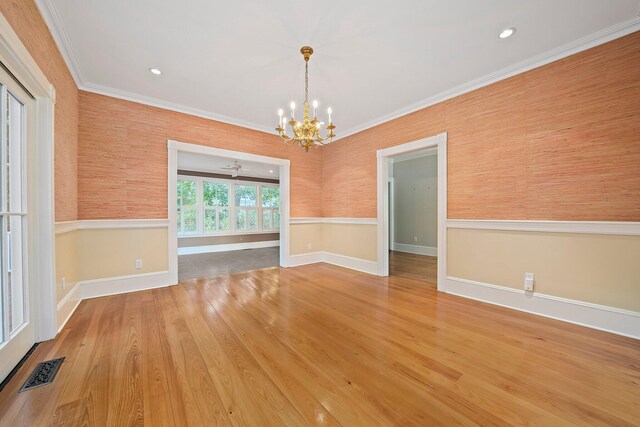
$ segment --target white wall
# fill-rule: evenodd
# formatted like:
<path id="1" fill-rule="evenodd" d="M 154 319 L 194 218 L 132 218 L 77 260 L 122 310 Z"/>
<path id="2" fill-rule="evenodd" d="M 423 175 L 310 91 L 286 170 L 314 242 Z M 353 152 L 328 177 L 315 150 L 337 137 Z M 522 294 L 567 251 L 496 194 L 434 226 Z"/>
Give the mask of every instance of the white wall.
<path id="1" fill-rule="evenodd" d="M 394 161 L 393 167 L 394 189 L 394 198 L 393 202 L 394 212 L 394 250 L 401 250 L 406 249 L 406 245 L 437 248 L 437 155 L 429 155 L 422 157 L 400 161 Z"/>

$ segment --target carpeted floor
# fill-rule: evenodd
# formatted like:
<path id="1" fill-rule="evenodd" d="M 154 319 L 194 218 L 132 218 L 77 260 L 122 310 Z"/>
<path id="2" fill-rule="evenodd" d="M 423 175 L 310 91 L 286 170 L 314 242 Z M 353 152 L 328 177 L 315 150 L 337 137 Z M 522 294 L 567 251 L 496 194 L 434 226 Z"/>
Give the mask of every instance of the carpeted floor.
<path id="1" fill-rule="evenodd" d="M 187 255 L 182 255 L 178 257 L 178 275 L 180 281 L 190 279 L 202 277 L 209 277 L 269 267 L 279 266 L 279 247 L 270 247 L 268 248 L 250 249 L 244 250 L 224 252 Z"/>

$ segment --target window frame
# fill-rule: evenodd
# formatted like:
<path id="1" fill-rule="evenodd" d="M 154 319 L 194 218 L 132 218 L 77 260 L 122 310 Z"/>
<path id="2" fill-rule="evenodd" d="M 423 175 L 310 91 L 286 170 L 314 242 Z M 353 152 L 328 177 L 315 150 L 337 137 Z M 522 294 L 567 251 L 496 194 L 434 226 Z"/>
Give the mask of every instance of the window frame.
<path id="1" fill-rule="evenodd" d="M 260 234 L 279 233 L 280 229 L 269 228 L 263 230 L 262 187 L 274 187 L 280 189 L 280 184 L 241 180 L 204 177 L 178 174 L 176 182 L 183 180 L 196 181 L 196 197 L 196 214 L 197 232 L 181 233 L 179 225 L 177 223 L 177 238 L 186 238 L 212 236 L 228 236 L 237 235 Z M 204 207 L 204 182 L 223 184 L 227 185 L 229 189 L 228 199 L 229 205 L 229 230 L 215 231 L 205 231 L 204 226 L 205 209 L 223 209 L 226 207 Z M 236 224 L 236 211 L 238 207 L 235 204 L 236 185 L 248 185 L 257 187 L 257 198 L 255 207 L 240 207 L 243 209 L 256 211 L 258 227 L 252 230 L 238 230 Z M 176 218 L 180 218 L 177 214 L 177 205 L 176 212 Z M 218 212 L 216 212 L 216 219 L 218 219 Z M 272 210 L 276 208 L 264 208 Z M 280 211 L 280 204 L 277 209 Z"/>
<path id="2" fill-rule="evenodd" d="M 261 183 L 256 182 L 244 183 L 239 183 L 239 182 L 234 185 L 234 226 L 238 234 L 254 234 L 262 232 L 262 225 L 260 216 L 261 212 L 260 210 L 261 206 Z M 237 186 L 247 186 L 256 187 L 256 202 L 255 206 L 237 206 L 235 203 L 235 190 Z M 249 220 L 249 211 L 256 211 L 257 221 L 257 225 L 256 229 L 249 229 L 237 230 L 237 217 L 236 215 L 239 210 L 243 210 L 245 213 L 245 225 L 248 226 Z"/>
<path id="3" fill-rule="evenodd" d="M 273 227 L 273 224 L 275 224 L 274 217 L 274 211 L 278 211 L 279 215 L 277 216 L 280 217 L 280 202 L 277 207 L 263 207 L 262 204 L 263 188 L 267 187 L 274 188 L 278 188 L 278 200 L 280 197 L 280 186 L 275 184 L 266 183 L 260 187 L 260 198 L 259 202 L 260 208 L 260 221 L 262 230 L 268 232 L 280 232 L 280 224 L 278 220 L 278 227 Z M 270 211 L 272 226 L 271 228 L 264 228 L 263 219 L 265 210 Z"/>
<path id="4" fill-rule="evenodd" d="M 177 221 L 177 228 L 179 237 L 190 237 L 197 236 L 201 234 L 203 230 L 200 225 L 200 208 L 203 204 L 202 199 L 202 182 L 194 178 L 198 177 L 178 176 L 177 185 L 178 187 L 180 181 L 191 181 L 196 183 L 196 205 L 188 205 L 189 208 L 194 207 L 196 211 L 196 230 L 192 232 L 181 232 L 180 215 L 176 209 Z M 177 204 L 178 208 L 182 210 L 183 208 L 182 202 L 181 204 Z M 177 193 L 175 196 L 177 201 Z"/>
<path id="5" fill-rule="evenodd" d="M 198 187 L 198 191 L 201 196 L 202 202 L 202 209 L 200 209 L 202 214 L 198 213 L 198 224 L 202 226 L 200 234 L 205 236 L 218 235 L 223 235 L 231 233 L 233 229 L 232 218 L 232 201 L 235 200 L 235 186 L 230 183 L 226 180 L 206 177 L 201 177 Z M 219 184 L 227 185 L 228 195 L 227 193 L 228 205 L 226 206 L 206 206 L 204 203 L 204 183 Z M 206 231 L 204 224 L 205 214 L 207 210 L 214 210 L 216 213 L 216 231 Z M 219 211 L 226 209 L 229 211 L 229 230 L 218 230 L 219 218 Z"/>

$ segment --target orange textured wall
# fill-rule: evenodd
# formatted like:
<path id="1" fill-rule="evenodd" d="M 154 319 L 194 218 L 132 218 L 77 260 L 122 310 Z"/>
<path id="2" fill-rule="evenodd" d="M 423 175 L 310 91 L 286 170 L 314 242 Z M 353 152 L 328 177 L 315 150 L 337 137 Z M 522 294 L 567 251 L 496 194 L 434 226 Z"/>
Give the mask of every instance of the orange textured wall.
<path id="1" fill-rule="evenodd" d="M 55 43 L 34 2 L 30 0 L 0 0 L 0 10 L 49 81 L 55 87 L 56 93 L 55 116 L 55 217 L 55 221 L 77 220 L 77 152 L 78 130 L 78 89 Z"/>
<path id="2" fill-rule="evenodd" d="M 376 150 L 448 131 L 448 217 L 459 219 L 514 219 L 640 221 L 640 31 L 630 35 L 402 117 L 346 138 L 323 148 L 323 217 L 376 217 Z"/>
<path id="3" fill-rule="evenodd" d="M 215 121 L 87 92 L 80 91 L 79 101 L 80 111 L 79 121 L 78 174 L 79 219 L 139 219 L 167 218 L 167 139 L 287 159 L 291 159 L 291 217 L 316 217 L 321 215 L 321 153 L 317 150 L 306 153 L 299 148 L 284 145 L 277 136 Z"/>

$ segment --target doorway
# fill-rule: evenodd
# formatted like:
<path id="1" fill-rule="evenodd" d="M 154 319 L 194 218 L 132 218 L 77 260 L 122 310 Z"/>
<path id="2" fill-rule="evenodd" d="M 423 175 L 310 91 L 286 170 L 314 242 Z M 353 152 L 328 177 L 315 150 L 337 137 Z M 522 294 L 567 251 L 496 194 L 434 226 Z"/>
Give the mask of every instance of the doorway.
<path id="1" fill-rule="evenodd" d="M 179 281 L 208 277 L 279 266 L 280 228 L 280 185 L 277 165 L 201 154 L 178 152 L 177 208 L 178 248 L 178 277 Z"/>
<path id="2" fill-rule="evenodd" d="M 391 241 L 391 217 L 394 216 L 394 223 L 398 221 L 396 212 L 392 213 L 390 205 L 392 198 L 396 199 L 392 202 L 397 205 L 398 195 L 396 191 L 390 191 L 389 187 L 392 165 L 397 159 L 410 158 L 432 150 L 437 166 L 435 189 L 437 202 L 436 213 L 437 218 L 435 235 L 437 246 L 420 249 L 423 253 L 410 255 L 424 255 L 435 254 L 435 276 L 438 289 L 442 290 L 445 284 L 446 272 L 446 206 L 447 188 L 446 181 L 447 167 L 446 154 L 447 134 L 443 133 L 435 136 L 380 150 L 377 151 L 377 179 L 378 229 L 377 246 L 378 274 L 382 276 L 388 276 L 390 272 L 390 251 L 398 240 L 397 229 L 393 228 L 394 241 Z M 414 243 L 420 243 L 420 237 L 415 234 L 409 234 L 413 243 L 404 243 L 410 246 L 421 246 Z M 408 264 L 413 260 L 402 260 L 402 255 L 397 259 L 392 261 Z M 418 242 L 413 239 L 417 236 Z M 394 190 L 398 188 L 395 184 Z M 416 264 L 421 264 L 419 260 Z M 403 249 L 407 249 L 406 245 Z"/>
<path id="3" fill-rule="evenodd" d="M 173 141 L 169 141 L 169 274 L 175 282 L 202 277 L 209 277 L 262 268 L 288 265 L 289 237 L 289 160 L 269 157 Z"/>
<path id="4" fill-rule="evenodd" d="M 434 147 L 409 153 L 396 155 L 388 159 L 389 183 L 389 274 L 413 278 L 428 282 L 435 285 L 437 281 L 437 168 L 437 148 Z"/>
<path id="5" fill-rule="evenodd" d="M 4 379 L 11 370 L 29 350 L 36 340 L 32 306 L 33 296 L 30 285 L 27 264 L 27 219 L 28 199 L 26 190 L 27 156 L 28 131 L 34 128 L 27 123 L 33 120 L 34 99 L 4 69 L 0 67 L 0 161 L 3 166 L 0 170 L 0 301 L 0 380 Z"/>

